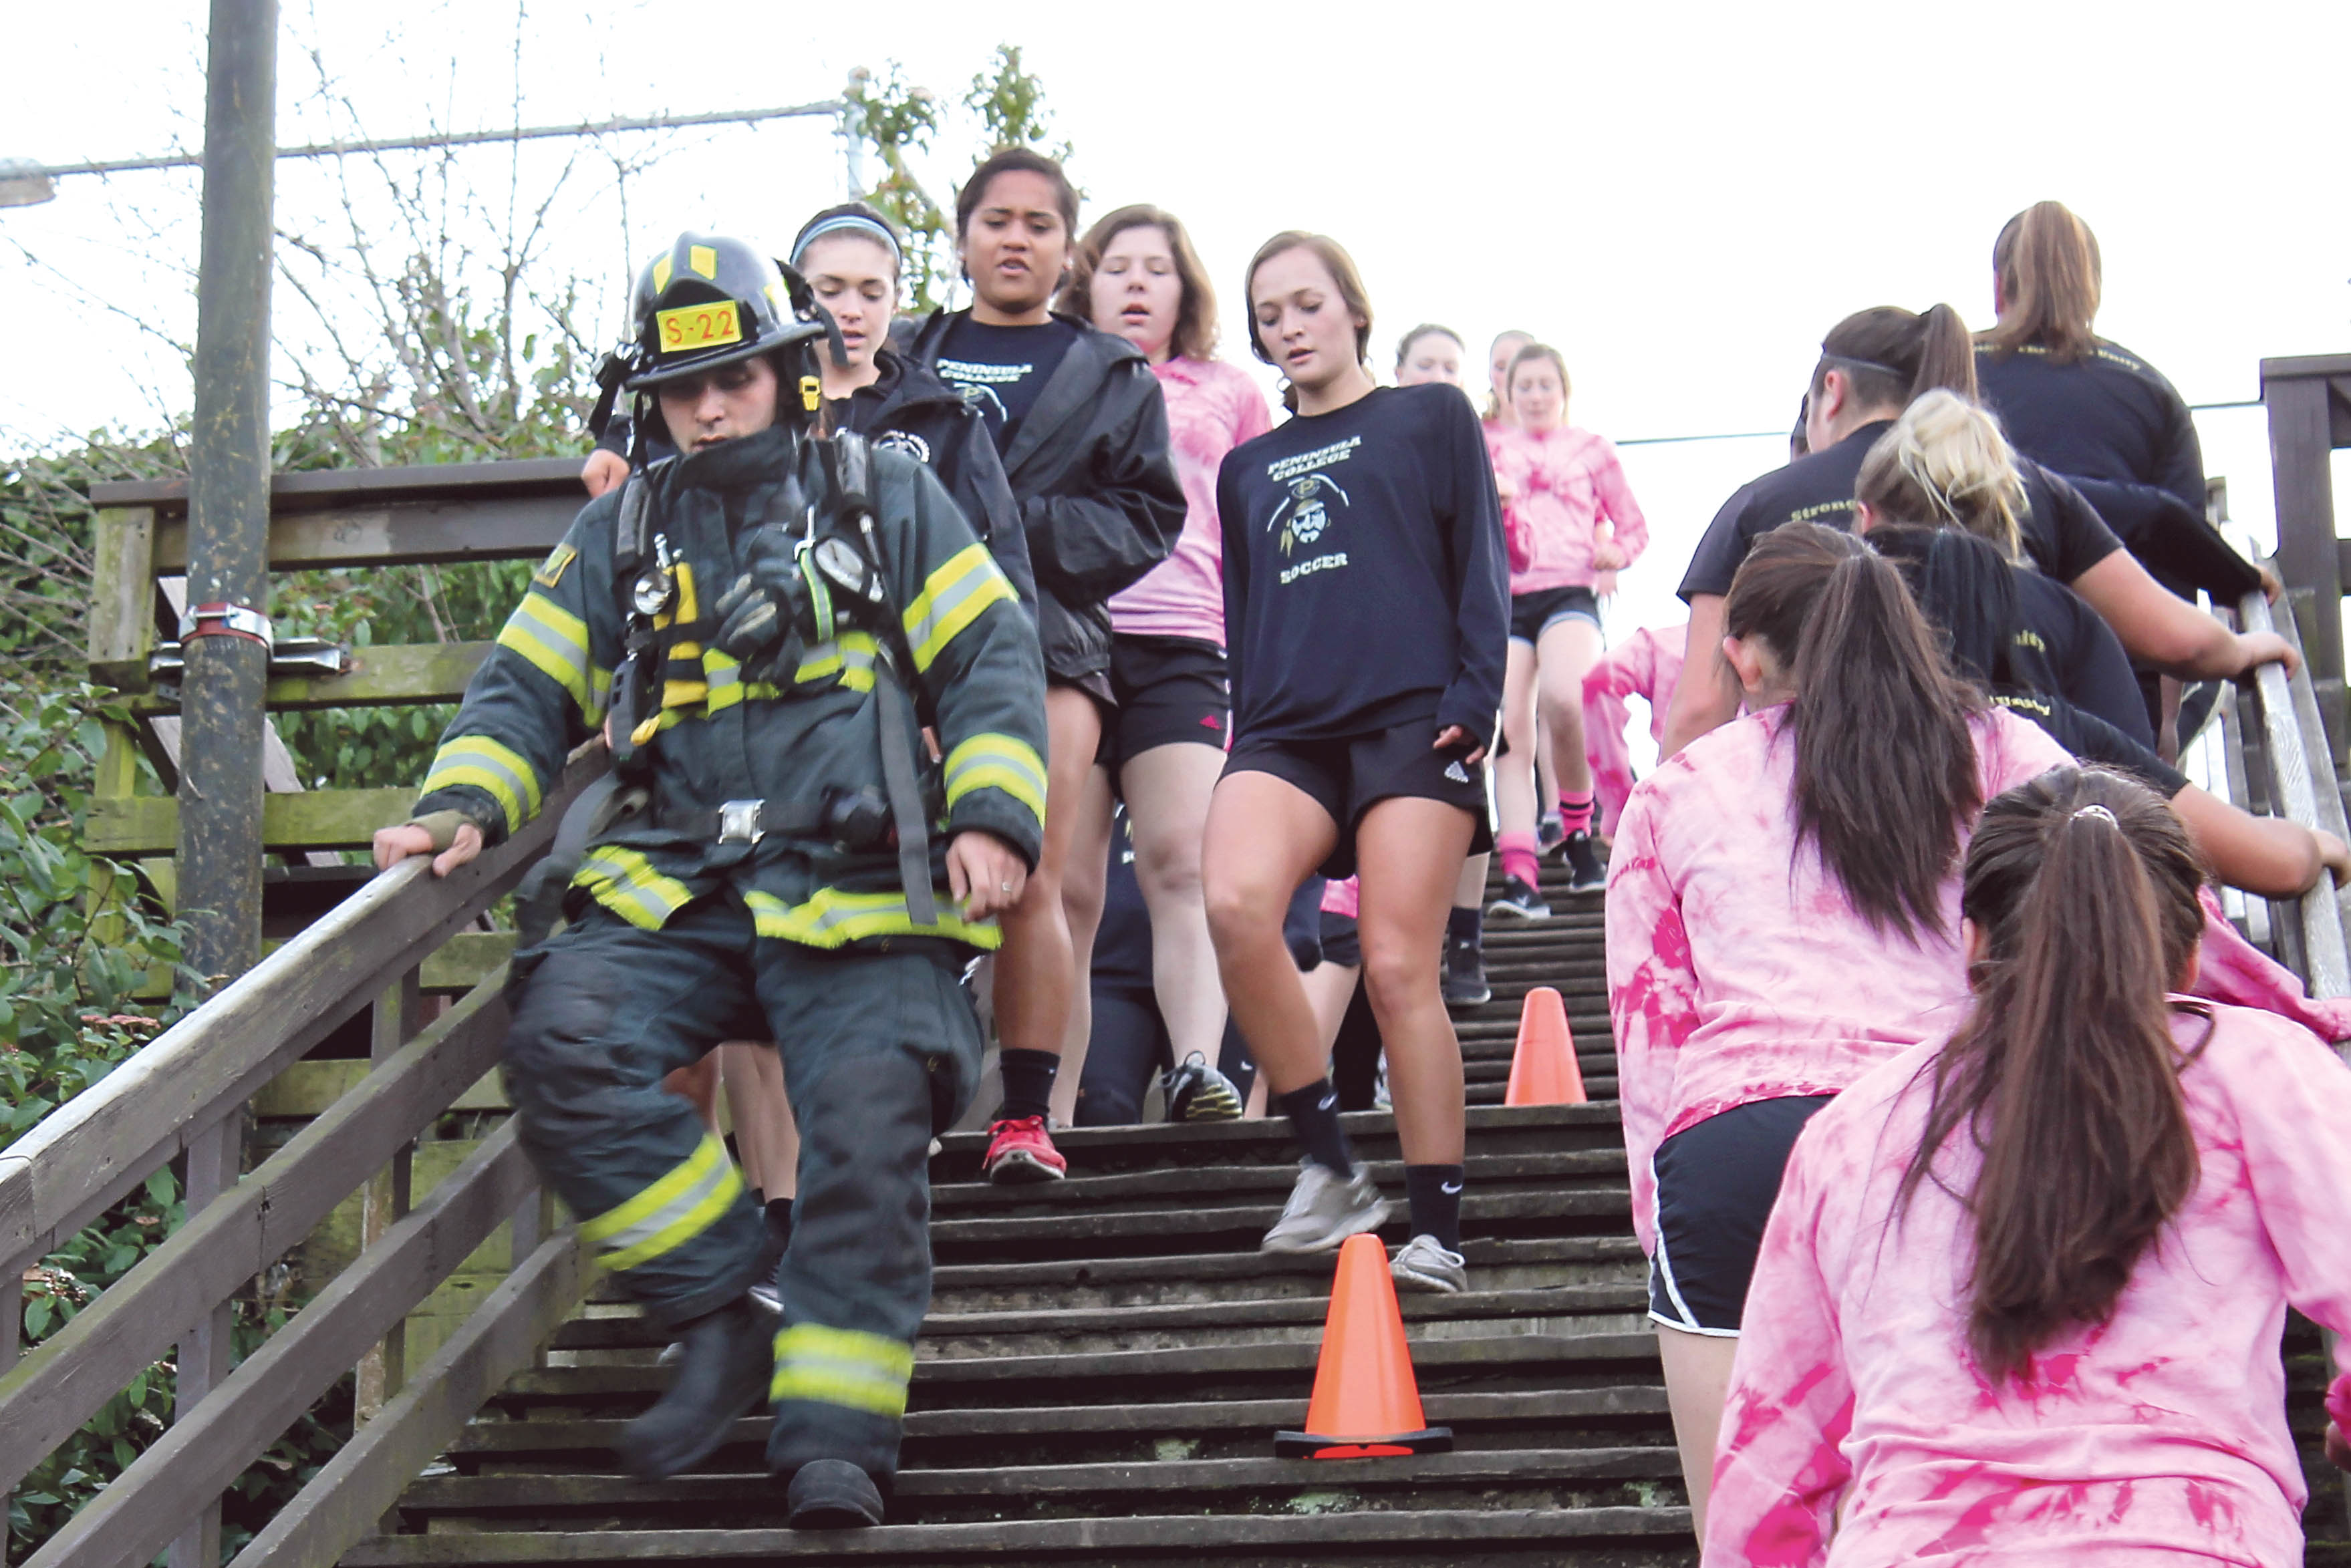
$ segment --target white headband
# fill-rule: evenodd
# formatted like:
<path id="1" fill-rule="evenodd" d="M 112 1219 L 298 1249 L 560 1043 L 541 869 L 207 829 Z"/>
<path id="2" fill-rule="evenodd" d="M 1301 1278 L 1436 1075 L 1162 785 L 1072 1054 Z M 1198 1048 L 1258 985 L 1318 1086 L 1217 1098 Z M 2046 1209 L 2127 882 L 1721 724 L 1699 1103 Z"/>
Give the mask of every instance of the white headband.
<path id="1" fill-rule="evenodd" d="M 839 233 L 853 232 L 879 242 L 891 253 L 894 264 L 904 265 L 899 241 L 887 225 L 863 214 L 851 213 L 837 214 L 818 223 L 800 237 L 792 251 L 791 265 L 799 268 L 808 248 L 819 239 Z"/>

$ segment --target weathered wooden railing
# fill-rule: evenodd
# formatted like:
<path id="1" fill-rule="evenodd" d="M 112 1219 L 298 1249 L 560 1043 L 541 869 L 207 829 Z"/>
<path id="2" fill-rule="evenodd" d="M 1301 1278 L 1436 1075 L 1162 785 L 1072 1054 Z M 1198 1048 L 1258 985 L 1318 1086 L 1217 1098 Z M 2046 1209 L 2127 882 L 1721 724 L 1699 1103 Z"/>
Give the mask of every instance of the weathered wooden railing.
<path id="1" fill-rule="evenodd" d="M 2276 662 L 2261 666 L 2252 683 L 2262 731 L 2259 756 L 2264 760 L 2273 813 L 2351 841 L 2351 833 L 2307 658 L 2290 678 Z M 2272 924 L 2280 958 L 2304 975 L 2312 996 L 2327 999 L 2351 995 L 2351 919 L 2346 919 L 2342 891 L 2324 878 Z M 2261 593 L 2246 595 L 2239 607 L 2240 624 L 2250 632 L 2276 631 L 2302 655 L 2303 645 L 2294 615 L 2275 615 Z"/>
<path id="2" fill-rule="evenodd" d="M 511 936 L 472 927 L 543 849 L 561 804 L 601 767 L 600 753 L 577 758 L 538 825 L 444 883 L 413 867 L 369 882 L 365 867 L 311 867 L 282 908 L 265 903 L 266 930 L 291 939 L 251 972 L 0 1155 L 0 1483 L 11 1486 L 157 1356 L 177 1345 L 177 1420 L 168 1434 L 38 1551 L 36 1563 L 137 1565 L 169 1540 L 173 1568 L 215 1568 L 220 1491 L 339 1377 L 359 1366 L 363 1424 L 350 1446 L 240 1561 L 325 1563 L 374 1521 L 360 1500 L 390 1497 L 576 1297 L 580 1272 L 568 1242 L 548 1240 L 541 1200 L 510 1135 L 495 1134 L 410 1213 L 410 1149 L 493 1066 L 505 1020 L 499 988 Z M 92 853 L 139 861 L 157 898 L 171 904 L 177 802 L 140 789 L 142 753 L 167 791 L 175 784 L 177 691 L 152 670 L 159 647 L 176 634 L 187 531 L 184 480 L 97 486 L 89 672 L 125 694 L 131 723 L 110 726 L 84 839 Z M 559 540 L 582 502 L 576 461 L 547 461 L 279 475 L 273 483 L 268 565 L 276 571 L 538 558 Z M 187 1219 L 182 1230 L 19 1364 L 21 1274 L 168 1162 L 183 1163 Z M 272 710 L 425 704 L 455 701 L 491 645 L 475 642 L 362 648 L 343 673 L 288 672 L 267 685 Z M 239 1129 L 247 1102 L 329 1033 L 371 1009 L 368 1073 L 289 1143 L 240 1179 Z M 229 1368 L 229 1301 L 360 1191 L 360 1255 L 241 1368 Z M 409 789 L 304 792 L 281 754 L 265 814 L 265 844 L 276 855 L 364 847 L 373 828 L 405 814 Z M 511 1217 L 514 1272 L 465 1329 L 402 1386 L 402 1318 Z M 445 1016 L 428 1016 L 426 991 L 465 994 Z"/>
<path id="3" fill-rule="evenodd" d="M 578 753 L 536 823 L 444 880 L 413 860 L 375 879 L 81 1096 L 71 1100 L 0 1156 L 0 1243 L 10 1282 L 221 1121 L 339 1023 L 373 1004 L 402 1043 L 296 1138 L 234 1185 L 0 1380 L 0 1484 L 13 1485 L 142 1370 L 304 1238 L 496 1064 L 506 1024 L 502 965 L 437 1021 L 414 1032 L 413 979 L 424 957 L 508 891 L 546 847 L 564 805 L 604 767 L 600 742 Z M 244 1567 L 325 1563 L 372 1527 L 401 1488 L 577 1302 L 584 1276 L 570 1231 L 548 1235 L 543 1199 L 508 1126 L 381 1236 L 253 1356 L 181 1415 L 170 1431 L 37 1551 L 39 1568 L 137 1568 L 167 1544 L 503 1222 L 514 1221 L 516 1268 L 470 1320 L 236 1560 Z"/>

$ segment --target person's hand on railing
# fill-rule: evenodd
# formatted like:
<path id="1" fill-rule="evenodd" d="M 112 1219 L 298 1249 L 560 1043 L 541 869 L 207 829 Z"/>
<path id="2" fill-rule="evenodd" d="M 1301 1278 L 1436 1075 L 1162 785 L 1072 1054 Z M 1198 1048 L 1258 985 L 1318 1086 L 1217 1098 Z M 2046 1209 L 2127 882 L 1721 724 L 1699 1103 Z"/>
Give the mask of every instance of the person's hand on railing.
<path id="1" fill-rule="evenodd" d="M 2259 576 L 2262 590 L 2267 601 L 2273 605 L 2277 603 L 2284 592 L 2283 581 L 2273 568 L 2266 563 L 2257 563 L 2256 567 Z"/>
<path id="2" fill-rule="evenodd" d="M 2314 830 L 2314 836 L 2317 841 L 2319 858 L 2331 878 L 2334 886 L 2340 888 L 2351 882 L 2351 848 L 2340 838 L 2325 830 Z"/>
<path id="3" fill-rule="evenodd" d="M 2232 678 L 2241 678 L 2250 674 L 2262 665 L 2272 662 L 2281 662 L 2289 680 L 2300 667 L 2301 660 L 2294 649 L 2283 638 L 2273 632 L 2250 632 L 2235 635 L 2235 646 L 2239 659 L 2238 667 L 2232 673 Z"/>
<path id="4" fill-rule="evenodd" d="M 373 861 L 379 871 L 387 870 L 411 857 L 433 855 L 433 875 L 443 877 L 476 857 L 484 847 L 481 827 L 456 811 L 430 813 L 426 817 L 376 831 L 372 842 Z"/>
<path id="5" fill-rule="evenodd" d="M 600 497 L 623 482 L 631 472 L 627 462 L 621 454 L 601 448 L 590 453 L 581 471 L 581 482 L 591 498 Z"/>

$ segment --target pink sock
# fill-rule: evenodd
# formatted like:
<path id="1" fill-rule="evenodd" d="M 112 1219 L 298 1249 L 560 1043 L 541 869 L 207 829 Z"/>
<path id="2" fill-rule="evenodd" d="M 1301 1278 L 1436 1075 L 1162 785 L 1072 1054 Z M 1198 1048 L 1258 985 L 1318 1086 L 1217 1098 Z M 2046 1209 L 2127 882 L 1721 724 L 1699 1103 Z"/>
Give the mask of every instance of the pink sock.
<path id="1" fill-rule="evenodd" d="M 1537 883 L 1539 864 L 1536 837 L 1531 834 L 1503 834 L 1497 836 L 1496 848 L 1506 877 L 1515 877 L 1531 886 Z"/>
<path id="2" fill-rule="evenodd" d="M 1588 792 L 1579 794 L 1562 794 L 1559 798 L 1560 811 L 1564 831 L 1570 834 L 1591 831 L 1594 811 L 1594 795 Z"/>

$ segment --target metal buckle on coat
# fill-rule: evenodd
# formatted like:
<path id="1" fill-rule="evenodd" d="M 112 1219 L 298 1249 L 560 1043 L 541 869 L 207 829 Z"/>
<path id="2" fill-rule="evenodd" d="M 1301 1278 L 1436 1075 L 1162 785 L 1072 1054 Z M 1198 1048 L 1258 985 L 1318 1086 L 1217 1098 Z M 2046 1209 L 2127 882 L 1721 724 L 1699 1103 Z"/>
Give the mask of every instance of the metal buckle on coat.
<path id="1" fill-rule="evenodd" d="M 729 843 L 756 844 L 766 835 L 759 821 L 766 803 L 763 798 L 723 802 L 718 808 L 719 828 L 716 842 L 723 844 Z"/>

